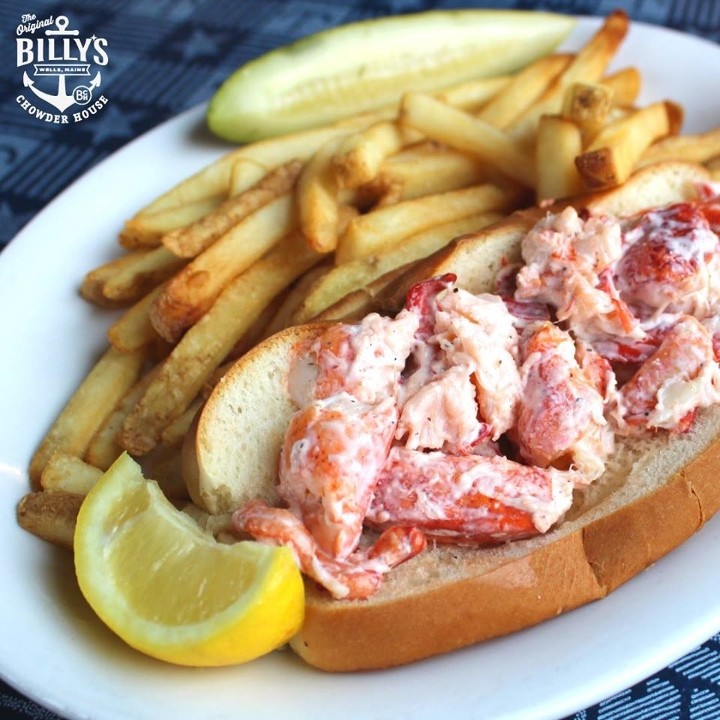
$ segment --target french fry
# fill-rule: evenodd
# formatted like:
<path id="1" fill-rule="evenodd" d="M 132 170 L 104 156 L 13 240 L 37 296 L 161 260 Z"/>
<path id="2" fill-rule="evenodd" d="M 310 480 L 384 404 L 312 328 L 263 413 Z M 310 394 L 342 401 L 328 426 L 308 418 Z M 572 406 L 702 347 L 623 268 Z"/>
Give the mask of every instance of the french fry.
<path id="1" fill-rule="evenodd" d="M 295 158 L 305 161 L 330 140 L 344 137 L 351 133 L 368 126 L 382 118 L 372 112 L 362 115 L 354 116 L 336 124 L 260 141 L 243 147 L 236 151 L 236 157 L 253 161 L 269 169 Z"/>
<path id="2" fill-rule="evenodd" d="M 511 138 L 523 146 L 532 145 L 540 117 L 545 114 L 556 114 L 560 112 L 565 92 L 569 86 L 577 82 L 596 82 L 600 80 L 629 30 L 629 19 L 624 11 L 619 10 L 608 15 L 600 29 L 578 53 L 563 72 L 559 74 L 542 95 L 513 121 L 507 128 Z"/>
<path id="3" fill-rule="evenodd" d="M 574 123 L 580 131 L 583 144 L 589 143 L 607 122 L 613 103 L 613 92 L 611 88 L 602 83 L 575 83 L 566 90 L 561 115 Z M 538 127 L 538 136 L 541 131 Z M 549 156 L 545 156 L 546 161 Z"/>
<path id="4" fill-rule="evenodd" d="M 490 184 L 485 184 L 406 201 L 359 216 L 351 221 L 337 248 L 336 255 L 336 265 L 370 256 L 385 248 L 389 248 L 404 238 L 422 231 L 428 228 L 475 214 L 499 210 L 508 210 L 518 201 L 519 193 Z"/>
<path id="5" fill-rule="evenodd" d="M 255 346 L 263 335 L 268 324 L 271 319 L 277 311 L 289 289 L 285 289 L 268 304 L 256 318 L 254 322 L 236 343 L 226 357 L 225 362 L 231 363 L 238 359 Z"/>
<path id="6" fill-rule="evenodd" d="M 98 361 L 83 380 L 50 428 L 33 455 L 30 465 L 30 477 L 34 487 L 38 487 L 42 472 L 50 458 L 55 452 L 61 452 L 79 457 L 83 456 L 93 436 L 107 415 L 138 377 L 145 358 L 142 352 L 128 353 L 121 353 L 110 347 Z"/>
<path id="7" fill-rule="evenodd" d="M 396 189 L 395 202 L 402 201 L 463 188 L 496 179 L 497 173 L 493 173 L 492 169 L 467 154 L 453 150 L 446 150 L 442 152 L 432 152 L 406 159 L 400 155 L 388 158 L 382 165 L 380 174 L 387 187 Z"/>
<path id="8" fill-rule="evenodd" d="M 103 473 L 101 469 L 90 464 L 75 456 L 62 453 L 55 453 L 50 458 L 42 473 L 40 483 L 43 490 L 47 492 L 64 492 L 83 496 L 87 494 L 101 477 Z"/>
<path id="9" fill-rule="evenodd" d="M 499 213 L 475 213 L 451 221 L 436 225 L 407 237 L 369 256 L 338 265 L 315 281 L 293 315 L 291 324 L 301 324 L 312 319 L 345 296 L 364 287 L 379 277 L 399 267 L 427 256 L 446 245 L 455 237 L 461 234 L 480 229 L 502 217 Z"/>
<path id="10" fill-rule="evenodd" d="M 406 143 L 406 135 L 396 122 L 383 121 L 347 137 L 341 142 L 332 159 L 332 163 L 339 187 L 354 188 L 371 181 L 378 175 L 383 160 L 388 156 L 399 151 Z"/>
<path id="11" fill-rule="evenodd" d="M 202 407 L 204 400 L 201 396 L 198 396 L 181 415 L 174 419 L 161 433 L 160 442 L 165 446 L 172 446 L 180 444 L 188 431 L 198 410 Z"/>
<path id="12" fill-rule="evenodd" d="M 292 190 L 303 166 L 301 160 L 292 160 L 263 175 L 260 181 L 249 189 L 225 201 L 217 208 L 194 223 L 165 234 L 162 238 L 162 244 L 175 255 L 186 258 L 195 257 L 242 220 L 281 195 L 288 193 Z"/>
<path id="13" fill-rule="evenodd" d="M 159 368 L 156 376 L 124 423 L 120 438 L 121 445 L 133 454 L 146 454 L 156 446 L 164 429 L 185 411 L 201 390 L 206 381 L 271 300 L 304 272 L 320 260 L 322 256 L 309 249 L 299 233 L 295 232 L 276 245 L 262 258 L 228 284 L 205 315 L 186 333 Z"/>
<path id="14" fill-rule="evenodd" d="M 117 437 L 122 428 L 123 422 L 143 395 L 158 370 L 153 369 L 138 379 L 127 391 L 111 410 L 94 434 L 84 455 L 84 460 L 91 465 L 103 471 L 107 470 L 123 451 L 117 441 Z"/>
<path id="15" fill-rule="evenodd" d="M 545 115 L 540 118 L 537 135 L 536 152 L 538 175 L 536 195 L 538 201 L 562 198 L 577 194 L 583 190 L 583 183 L 575 163 L 575 158 L 582 153 L 582 137 L 580 129 L 576 123 L 566 117 Z"/>
<path id="16" fill-rule="evenodd" d="M 222 202 L 225 194 L 217 194 L 206 198 L 202 198 L 183 205 L 137 216 L 125 222 L 124 226 L 119 236 L 119 243 L 127 249 L 135 249 L 160 246 L 162 236 L 167 233 L 195 222 L 217 208 Z"/>
<path id="17" fill-rule="evenodd" d="M 404 187 L 400 182 L 394 181 L 385 181 L 381 178 L 377 178 L 380 182 L 375 182 L 375 187 L 380 190 L 376 202 L 372 204 L 374 209 L 378 209 L 396 204 L 402 200 Z"/>
<path id="18" fill-rule="evenodd" d="M 112 300 L 104 295 L 103 289 L 106 282 L 119 272 L 122 268 L 134 266 L 138 262 L 137 255 L 148 252 L 146 249 L 140 251 L 128 253 L 105 263 L 87 272 L 80 286 L 80 293 L 82 297 L 96 305 L 113 308 L 126 305 L 127 301 Z"/>
<path id="19" fill-rule="evenodd" d="M 301 231 L 309 246 L 319 252 L 330 252 L 336 248 L 338 236 L 339 210 L 339 188 L 333 162 L 334 155 L 340 145 L 341 139 L 335 137 L 317 151 L 305 166 L 298 180 L 296 193 L 298 220 Z"/>
<path id="20" fill-rule="evenodd" d="M 306 130 L 245 145 L 221 157 L 161 195 L 140 210 L 132 220 L 160 211 L 179 207 L 212 197 L 227 198 L 235 162 L 247 161 L 261 167 L 266 172 L 293 159 L 306 160 L 320 147 L 334 137 L 339 137 L 376 122 L 382 116 L 369 112 L 332 125 Z M 237 184 L 234 189 L 236 193 L 248 189 L 258 181 L 258 174 L 250 172 L 245 186 Z"/>
<path id="21" fill-rule="evenodd" d="M 239 158 L 234 161 L 231 168 L 227 194 L 229 198 L 234 197 L 250 190 L 266 176 L 273 168 L 268 169 L 266 166 L 245 158 Z M 282 167 L 283 163 L 277 167 Z"/>
<path id="22" fill-rule="evenodd" d="M 720 155 L 720 127 L 702 134 L 686 135 L 673 135 L 665 138 L 650 146 L 642 155 L 638 164 L 639 167 L 658 162 L 672 159 L 700 163 L 706 163 L 716 156 Z"/>
<path id="23" fill-rule="evenodd" d="M 375 299 L 381 293 L 395 280 L 405 274 L 414 263 L 410 263 L 394 269 L 377 278 L 362 288 L 358 288 L 331 305 L 316 316 L 314 321 L 345 322 L 358 321 L 371 312 L 377 310 L 375 306 Z"/>
<path id="24" fill-rule="evenodd" d="M 125 303 L 136 302 L 156 286 L 162 283 L 170 277 L 188 261 L 177 257 L 161 246 L 153 249 L 136 251 L 131 254 L 132 261 L 120 263 L 116 271 L 103 284 L 102 293 L 108 300 Z"/>
<path id="25" fill-rule="evenodd" d="M 303 274 L 293 285 L 272 317 L 269 321 L 259 339 L 264 339 L 290 326 L 294 315 L 296 314 L 312 286 L 332 269 L 332 265 L 328 263 L 320 263 Z"/>
<path id="26" fill-rule="evenodd" d="M 434 94 L 439 101 L 469 112 L 474 112 L 490 101 L 512 81 L 510 75 L 491 78 L 482 78 L 468 81 Z"/>
<path id="27" fill-rule="evenodd" d="M 16 512 L 18 524 L 23 528 L 40 538 L 61 546 L 72 549 L 77 516 L 84 497 L 79 495 L 63 492 L 32 492 L 25 495 L 19 503 Z"/>
<path id="28" fill-rule="evenodd" d="M 640 71 L 635 67 L 628 67 L 606 76 L 600 81 L 603 85 L 612 91 L 614 103 L 623 106 L 632 106 L 636 101 L 640 91 L 642 82 L 642 77 Z"/>
<path id="29" fill-rule="evenodd" d="M 572 55 L 564 54 L 553 54 L 541 58 L 532 63 L 512 77 L 509 83 L 477 114 L 478 118 L 499 128 L 506 128 L 542 94 L 556 77 L 567 68 L 572 59 Z"/>
<path id="30" fill-rule="evenodd" d="M 286 193 L 271 201 L 248 216 L 232 228 L 168 281 L 164 289 L 155 300 L 150 310 L 150 318 L 153 326 L 161 337 L 172 343 L 177 342 L 185 331 L 205 314 L 223 289 L 232 279 L 246 270 L 285 235 L 296 227 L 297 219 L 293 194 Z"/>
<path id="31" fill-rule="evenodd" d="M 418 93 L 407 93 L 402 100 L 400 116 L 402 122 L 419 130 L 428 137 L 473 155 L 501 170 L 504 174 L 528 187 L 533 187 L 535 182 L 535 168 L 531 157 L 520 149 L 512 139 L 501 130 L 460 110 L 451 107 L 440 102 L 429 96 Z"/>
<path id="32" fill-rule="evenodd" d="M 165 284 L 161 284 L 149 292 L 123 313 L 108 329 L 108 340 L 112 346 L 121 352 L 132 352 L 148 346 L 156 340 L 158 336 L 150 321 L 149 312 L 152 305 L 156 298 L 163 290 Z"/>
<path id="33" fill-rule="evenodd" d="M 607 125 L 597 136 L 590 146 L 575 161 L 586 188 L 597 189 L 615 186 L 623 182 L 629 177 L 641 156 L 652 143 L 668 135 L 678 131 L 682 120 L 682 109 L 673 103 L 665 101 L 652 104 L 633 113 L 628 117 Z"/>

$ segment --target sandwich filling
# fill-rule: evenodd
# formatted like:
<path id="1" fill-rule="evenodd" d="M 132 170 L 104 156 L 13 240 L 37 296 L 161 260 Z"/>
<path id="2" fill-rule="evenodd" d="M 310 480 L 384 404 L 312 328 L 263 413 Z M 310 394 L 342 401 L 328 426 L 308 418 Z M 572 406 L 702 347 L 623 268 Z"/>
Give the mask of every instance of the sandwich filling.
<path id="1" fill-rule="evenodd" d="M 404 308 L 394 319 L 372 314 L 356 325 L 334 324 L 297 356 L 288 389 L 299 409 L 291 419 L 279 459 L 279 491 L 283 508 L 253 501 L 233 514 L 234 527 L 260 541 L 289 546 L 302 570 L 337 598 L 364 599 L 375 593 L 389 569 L 423 551 L 428 541 L 484 546 L 527 538 L 558 525 L 573 502 L 573 493 L 599 479 L 617 438 L 688 432 L 699 409 L 720 402 L 720 199 L 715 186 L 700 187 L 697 200 L 648 211 L 626 219 L 580 213 L 569 207 L 540 221 L 522 240 L 522 266 L 503 269 L 494 294 L 472 294 L 456 286 L 454 275 L 432 278 L 411 288 Z M 373 544 L 362 543 L 366 527 L 378 533 Z"/>

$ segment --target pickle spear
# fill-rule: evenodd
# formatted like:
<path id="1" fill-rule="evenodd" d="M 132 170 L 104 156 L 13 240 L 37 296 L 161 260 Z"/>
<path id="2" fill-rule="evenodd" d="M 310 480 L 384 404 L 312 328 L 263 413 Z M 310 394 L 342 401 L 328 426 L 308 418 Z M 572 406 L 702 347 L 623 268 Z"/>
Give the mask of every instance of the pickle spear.
<path id="1" fill-rule="evenodd" d="M 221 86 L 211 100 L 207 112 L 207 121 L 212 133 L 234 142 L 249 142 L 329 123 L 359 113 L 394 105 L 407 90 L 431 92 L 475 78 L 491 77 L 513 72 L 554 49 L 572 30 L 575 21 L 567 15 L 537 12 L 480 10 L 448 10 L 386 17 L 347 24 L 311 35 L 252 60 L 233 73 Z"/>

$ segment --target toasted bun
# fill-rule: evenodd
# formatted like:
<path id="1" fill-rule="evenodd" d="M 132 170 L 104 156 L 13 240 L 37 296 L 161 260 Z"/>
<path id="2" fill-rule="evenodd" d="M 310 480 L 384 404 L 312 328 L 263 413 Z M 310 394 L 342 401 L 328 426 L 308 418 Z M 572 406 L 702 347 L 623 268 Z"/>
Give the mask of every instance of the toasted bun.
<path id="1" fill-rule="evenodd" d="M 277 502 L 276 484 L 278 455 L 291 414 L 296 410 L 288 396 L 287 383 L 288 360 L 299 346 L 317 336 L 324 326 L 319 323 L 290 328 L 273 336 L 243 356 L 220 380 L 185 438 L 182 453 L 183 474 L 192 501 L 213 515 L 230 512 L 252 499 L 262 499 L 272 503 Z"/>
<path id="2" fill-rule="evenodd" d="M 306 582 L 306 616 L 302 631 L 290 642 L 293 649 L 310 664 L 327 671 L 347 671 L 399 665 L 519 630 L 606 595 L 688 538 L 720 507 L 720 487 L 715 480 L 720 470 L 720 453 L 713 449 L 720 431 L 720 406 L 702 412 L 690 432 L 681 436 L 661 436 L 648 440 L 621 440 L 603 476 L 583 493 L 578 493 L 565 522 L 545 535 L 488 549 L 436 546 L 429 549 L 389 573 L 379 591 L 367 601 L 335 600 L 311 581 Z M 185 446 L 195 473 L 189 483 L 192 499 L 213 513 L 231 511 L 253 496 L 274 501 L 277 459 L 285 428 L 294 409 L 286 394 L 289 355 L 301 344 L 317 336 L 323 326 L 317 324 L 286 330 L 261 344 L 237 363 L 214 390 L 198 420 L 195 436 Z M 381 294 L 379 307 L 399 307 L 410 285 L 432 275 L 455 272 L 459 285 L 475 293 L 491 290 L 496 272 L 504 263 L 518 260 L 520 240 L 545 211 L 532 208 L 478 233 L 462 237 L 402 275 Z M 618 190 L 581 197 L 573 205 L 623 216 L 693 196 L 693 184 L 709 179 L 704 170 L 692 164 L 671 162 L 645 168 Z"/>

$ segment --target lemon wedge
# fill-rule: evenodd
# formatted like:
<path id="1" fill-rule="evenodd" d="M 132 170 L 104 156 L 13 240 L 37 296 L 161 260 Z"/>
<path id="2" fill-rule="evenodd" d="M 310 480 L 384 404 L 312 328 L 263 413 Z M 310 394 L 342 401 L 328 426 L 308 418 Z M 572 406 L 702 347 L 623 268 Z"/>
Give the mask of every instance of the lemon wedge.
<path id="1" fill-rule="evenodd" d="M 195 666 L 218 666 L 245 662 L 278 648 L 300 629 L 304 612 L 304 593 L 301 575 L 288 550 L 245 541 L 230 545 L 218 543 L 188 516 L 174 508 L 164 496 L 156 482 L 144 479 L 140 467 L 126 454 L 121 455 L 90 492 L 80 508 L 74 539 L 75 567 L 81 591 L 98 616 L 128 644 L 146 654 L 175 664 Z"/>
<path id="2" fill-rule="evenodd" d="M 250 142 L 280 134 L 298 131 L 397 103 L 404 92 L 410 90 L 431 92 L 472 79 L 511 73 L 555 48 L 572 31 L 574 19 L 554 13 L 489 10 L 430 11 L 354 22 L 314 34 L 265 54 L 243 65 L 226 80 L 211 99 L 207 113 L 208 126 L 217 136 L 236 142 Z"/>

